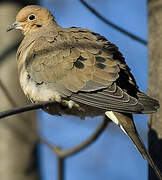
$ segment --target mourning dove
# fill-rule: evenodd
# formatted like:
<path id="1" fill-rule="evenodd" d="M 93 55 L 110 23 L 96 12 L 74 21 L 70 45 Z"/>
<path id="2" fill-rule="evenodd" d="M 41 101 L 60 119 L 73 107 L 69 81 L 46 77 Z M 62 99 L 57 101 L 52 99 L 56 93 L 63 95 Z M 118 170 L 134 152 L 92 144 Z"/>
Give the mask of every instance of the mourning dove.
<path id="1" fill-rule="evenodd" d="M 17 61 L 21 87 L 28 98 L 33 102 L 55 101 L 59 105 L 45 109 L 48 113 L 57 114 L 70 114 L 82 117 L 101 115 L 107 117 L 117 124 L 130 138 L 144 158 L 146 158 L 149 163 L 152 167 L 160 180 L 162 180 L 162 176 L 159 170 L 148 153 L 143 143 L 140 139 L 133 121 L 132 113 L 151 113 L 156 112 L 159 107 L 159 102 L 140 91 L 130 70 L 126 63 L 124 58 L 115 45 L 111 43 L 104 37 L 87 29 L 74 27 L 68 28 L 63 28 L 58 25 L 54 19 L 54 16 L 45 8 L 35 5 L 23 7 L 17 15 L 15 23 L 8 28 L 8 31 L 14 29 L 21 29 L 25 37 L 18 48 L 17 55 Z"/>

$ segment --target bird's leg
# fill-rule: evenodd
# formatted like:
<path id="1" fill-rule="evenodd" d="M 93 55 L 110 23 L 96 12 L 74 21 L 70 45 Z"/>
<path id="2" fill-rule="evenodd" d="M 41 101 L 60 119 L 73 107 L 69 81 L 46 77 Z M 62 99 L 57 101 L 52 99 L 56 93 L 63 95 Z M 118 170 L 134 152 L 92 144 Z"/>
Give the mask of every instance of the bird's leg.
<path id="1" fill-rule="evenodd" d="M 69 100 L 62 100 L 62 105 L 66 106 L 70 109 L 74 108 L 78 110 L 79 111 L 83 111 L 84 113 L 84 109 L 80 107 L 80 105 L 71 100 L 67 101 Z"/>

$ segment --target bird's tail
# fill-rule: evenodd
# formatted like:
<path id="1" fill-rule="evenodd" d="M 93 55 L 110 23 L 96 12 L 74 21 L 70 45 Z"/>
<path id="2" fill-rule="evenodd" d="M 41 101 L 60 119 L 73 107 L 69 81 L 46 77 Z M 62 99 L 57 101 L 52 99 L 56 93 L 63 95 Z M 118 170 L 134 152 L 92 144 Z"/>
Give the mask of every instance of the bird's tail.
<path id="1" fill-rule="evenodd" d="M 160 106 L 158 101 L 155 99 L 151 97 L 144 93 L 140 92 L 137 93 L 138 98 L 138 102 L 142 104 L 144 108 L 142 111 L 142 113 L 147 114 L 149 114 L 157 111 L 157 110 Z"/>
<path id="2" fill-rule="evenodd" d="M 159 169 L 153 161 L 151 157 L 147 151 L 144 144 L 140 138 L 137 131 L 131 114 L 123 114 L 115 112 L 109 111 L 108 110 L 105 114 L 119 126 L 124 132 L 133 142 L 136 147 L 143 157 L 144 158 L 145 158 L 153 169 L 159 179 L 162 180 L 162 175 Z"/>

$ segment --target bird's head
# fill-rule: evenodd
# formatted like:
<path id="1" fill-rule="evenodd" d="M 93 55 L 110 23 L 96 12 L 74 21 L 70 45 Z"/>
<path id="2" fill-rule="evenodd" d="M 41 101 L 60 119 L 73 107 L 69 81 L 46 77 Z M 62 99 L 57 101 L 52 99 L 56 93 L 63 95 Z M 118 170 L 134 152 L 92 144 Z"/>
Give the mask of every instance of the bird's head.
<path id="1" fill-rule="evenodd" d="M 36 30 L 42 28 L 40 27 L 47 26 L 49 24 L 54 22 L 54 17 L 48 9 L 47 11 L 47 9 L 37 5 L 31 5 L 23 8 L 19 11 L 16 17 L 16 21 L 6 30 L 9 31 L 15 29 L 21 29 L 24 34 L 25 35 L 32 30 Z"/>

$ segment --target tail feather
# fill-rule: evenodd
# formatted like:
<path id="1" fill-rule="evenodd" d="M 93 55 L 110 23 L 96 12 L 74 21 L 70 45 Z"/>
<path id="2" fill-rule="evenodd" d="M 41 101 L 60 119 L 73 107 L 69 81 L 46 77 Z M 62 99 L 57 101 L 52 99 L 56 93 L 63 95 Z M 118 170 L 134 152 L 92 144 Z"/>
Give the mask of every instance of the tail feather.
<path id="1" fill-rule="evenodd" d="M 154 99 L 151 97 L 141 92 L 138 92 L 137 94 L 138 98 L 138 102 L 143 105 L 144 109 L 143 108 L 142 113 L 147 114 L 156 112 L 159 107 L 160 107 L 159 102 L 155 99 Z"/>
<path id="2" fill-rule="evenodd" d="M 108 110 L 105 114 L 112 120 L 117 124 L 132 141 L 136 147 L 143 157 L 144 158 L 145 158 L 153 169 L 159 179 L 162 180 L 162 175 L 159 169 L 156 165 L 147 151 L 144 144 L 140 138 L 137 131 L 133 121 L 132 116 L 131 114 L 126 114 L 109 111 Z"/>

